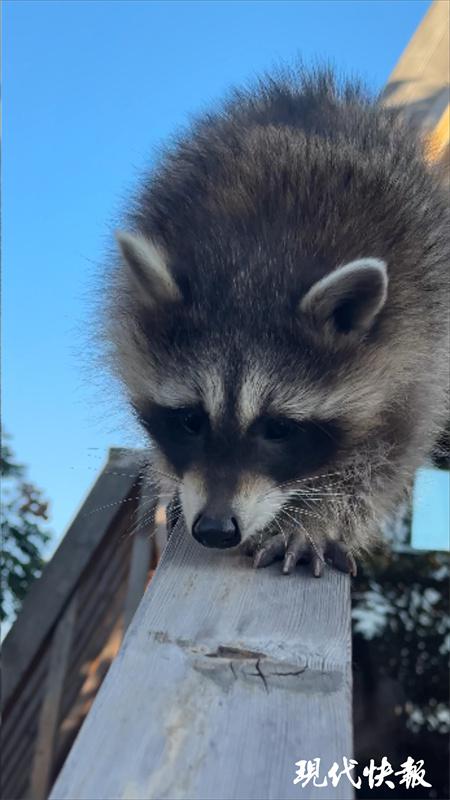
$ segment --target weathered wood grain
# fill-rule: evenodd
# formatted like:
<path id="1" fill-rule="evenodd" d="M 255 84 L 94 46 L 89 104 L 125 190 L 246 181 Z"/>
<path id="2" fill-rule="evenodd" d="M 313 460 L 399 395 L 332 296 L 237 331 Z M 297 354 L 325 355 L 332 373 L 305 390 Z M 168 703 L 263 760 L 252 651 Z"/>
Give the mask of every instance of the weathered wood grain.
<path id="1" fill-rule="evenodd" d="M 303 789 L 293 784 L 296 760 L 321 758 L 322 772 L 352 753 L 351 704 L 351 649 L 349 579 L 327 568 L 322 580 L 313 579 L 304 569 L 291 576 L 282 576 L 276 566 L 258 572 L 251 569 L 248 560 L 226 552 L 208 551 L 195 543 L 179 525 L 170 540 L 158 569 L 129 627 L 123 646 L 105 681 L 52 792 L 52 800 L 122 798 L 129 800 L 173 798 L 219 799 L 320 797 L 324 800 L 353 797 L 349 781 L 343 777 L 337 787 L 316 788 L 311 784 Z"/>

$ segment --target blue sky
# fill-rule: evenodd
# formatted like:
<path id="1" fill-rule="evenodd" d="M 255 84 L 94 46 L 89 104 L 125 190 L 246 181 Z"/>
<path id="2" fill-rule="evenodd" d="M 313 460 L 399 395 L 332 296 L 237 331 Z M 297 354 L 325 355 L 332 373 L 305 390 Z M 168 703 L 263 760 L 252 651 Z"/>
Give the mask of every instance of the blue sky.
<path id="1" fill-rule="evenodd" d="M 19 459 L 29 467 L 30 478 L 43 489 L 51 502 L 52 526 L 58 539 L 86 494 L 110 446 L 139 446 L 140 440 L 116 393 L 95 380 L 99 368 L 89 369 L 90 357 L 85 340 L 94 323 L 89 308 L 94 273 L 110 242 L 110 231 L 141 169 L 151 163 L 154 149 L 171 132 L 229 87 L 278 62 L 301 56 L 307 61 L 320 57 L 331 59 L 341 68 L 361 74 L 375 90 L 382 87 L 430 4 L 429 0 L 317 0 L 304 2 L 219 0 L 149 2 L 128 0 L 6 0 L 4 7 L 3 248 L 3 421 Z"/>

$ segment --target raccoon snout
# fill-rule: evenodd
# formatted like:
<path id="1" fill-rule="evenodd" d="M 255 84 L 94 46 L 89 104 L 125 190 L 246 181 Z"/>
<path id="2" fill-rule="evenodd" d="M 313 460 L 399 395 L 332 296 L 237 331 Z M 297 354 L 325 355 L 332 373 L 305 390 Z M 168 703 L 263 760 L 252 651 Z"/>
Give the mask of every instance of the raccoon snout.
<path id="1" fill-rule="evenodd" d="M 192 527 L 192 535 L 199 543 L 206 547 L 225 549 L 233 547 L 239 544 L 241 540 L 241 536 L 238 524 L 234 517 L 215 518 L 204 514 L 200 514 L 195 521 Z"/>

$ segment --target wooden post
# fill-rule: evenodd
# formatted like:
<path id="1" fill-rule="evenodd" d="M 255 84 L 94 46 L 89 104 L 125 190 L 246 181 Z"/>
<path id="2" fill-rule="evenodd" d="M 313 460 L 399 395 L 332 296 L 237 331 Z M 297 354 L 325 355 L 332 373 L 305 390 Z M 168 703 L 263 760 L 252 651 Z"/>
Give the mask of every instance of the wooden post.
<path id="1" fill-rule="evenodd" d="M 334 788 L 329 778 L 326 790 L 310 784 L 303 790 L 293 783 L 297 761 L 321 758 L 321 781 L 335 761 L 342 770 L 344 756 L 352 756 L 351 636 L 349 578 L 328 568 L 319 581 L 302 569 L 286 578 L 276 565 L 260 571 L 252 570 L 249 560 L 225 551 L 208 551 L 196 543 L 179 524 L 171 537 L 155 575 L 131 623 L 118 656 L 106 678 L 52 792 L 52 800 L 187 798 L 198 800 L 262 798 L 266 800 L 303 797 L 352 798 L 352 787 L 345 775 Z"/>

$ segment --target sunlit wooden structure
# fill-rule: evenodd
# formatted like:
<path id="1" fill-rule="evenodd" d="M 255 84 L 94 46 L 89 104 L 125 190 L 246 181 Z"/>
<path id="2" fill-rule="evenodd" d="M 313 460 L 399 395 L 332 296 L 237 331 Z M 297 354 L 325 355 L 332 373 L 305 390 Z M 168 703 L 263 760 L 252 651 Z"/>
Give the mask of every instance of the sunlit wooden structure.
<path id="1" fill-rule="evenodd" d="M 405 119 L 423 136 L 430 160 L 441 162 L 443 169 L 443 177 L 448 180 L 450 113 L 450 98 L 449 94 L 450 78 L 450 3 L 446 0 L 434 0 L 424 18 L 398 62 L 390 77 L 383 95 L 383 102 L 387 105 L 401 108 Z"/>

